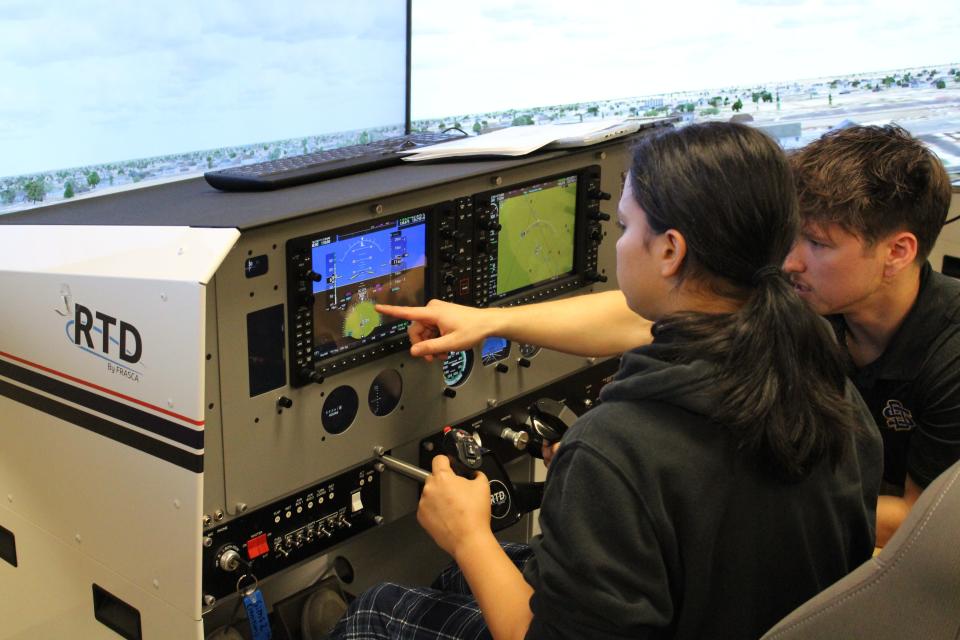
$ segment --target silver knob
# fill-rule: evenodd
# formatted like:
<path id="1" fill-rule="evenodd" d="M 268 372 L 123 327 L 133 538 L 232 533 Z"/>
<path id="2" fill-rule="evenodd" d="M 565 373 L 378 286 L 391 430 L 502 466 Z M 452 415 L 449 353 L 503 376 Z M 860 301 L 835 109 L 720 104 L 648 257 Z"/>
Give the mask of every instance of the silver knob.
<path id="1" fill-rule="evenodd" d="M 525 431 L 518 431 L 508 428 L 504 428 L 501 432 L 500 437 L 510 442 L 516 449 L 521 451 L 525 450 L 529 442 L 529 433 Z"/>
<path id="2" fill-rule="evenodd" d="M 219 568 L 224 571 L 233 572 L 239 568 L 241 559 L 240 555 L 236 549 L 228 549 L 219 555 L 217 562 Z"/>

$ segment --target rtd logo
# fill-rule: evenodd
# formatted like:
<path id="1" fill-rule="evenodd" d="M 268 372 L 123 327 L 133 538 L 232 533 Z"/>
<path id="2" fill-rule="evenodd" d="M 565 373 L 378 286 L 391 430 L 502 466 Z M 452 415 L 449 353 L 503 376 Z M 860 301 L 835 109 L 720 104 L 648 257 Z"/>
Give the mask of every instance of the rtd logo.
<path id="1" fill-rule="evenodd" d="M 509 492 L 504 484 L 499 480 L 490 480 L 489 484 L 491 496 L 491 514 L 494 519 L 501 519 L 507 516 L 511 509 L 511 501 Z"/>
<path id="2" fill-rule="evenodd" d="M 118 331 L 117 341 L 119 348 L 118 358 L 129 363 L 135 363 L 139 361 L 142 355 L 142 342 L 140 334 L 133 325 L 98 311 L 94 312 L 82 305 L 74 303 L 75 310 L 73 334 L 74 343 L 81 346 L 81 337 L 89 349 L 99 349 L 103 354 L 111 355 L 111 327 L 117 327 Z M 95 330 L 100 331 L 101 337 L 100 344 L 95 346 L 91 332 Z"/>

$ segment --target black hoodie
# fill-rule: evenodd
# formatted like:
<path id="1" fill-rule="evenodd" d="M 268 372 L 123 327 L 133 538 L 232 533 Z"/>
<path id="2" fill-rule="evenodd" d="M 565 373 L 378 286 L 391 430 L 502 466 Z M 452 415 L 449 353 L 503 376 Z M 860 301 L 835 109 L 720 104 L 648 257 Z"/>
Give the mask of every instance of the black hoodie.
<path id="1" fill-rule="evenodd" d="M 708 363 L 674 364 L 657 359 L 656 343 L 625 354 L 619 375 L 601 393 L 602 404 L 581 418 L 566 435 L 548 474 L 540 521 L 542 534 L 532 541 L 534 556 L 524 574 L 536 592 L 529 602 L 535 618 L 526 637 L 602 640 L 649 638 L 757 639 L 780 618 L 872 556 L 875 537 L 875 510 L 882 467 L 881 436 L 856 392 L 851 396 L 862 409 L 864 432 L 836 472 L 825 460 L 800 482 L 780 483 L 750 464 L 727 429 L 708 419 L 717 403 L 715 370 Z"/>

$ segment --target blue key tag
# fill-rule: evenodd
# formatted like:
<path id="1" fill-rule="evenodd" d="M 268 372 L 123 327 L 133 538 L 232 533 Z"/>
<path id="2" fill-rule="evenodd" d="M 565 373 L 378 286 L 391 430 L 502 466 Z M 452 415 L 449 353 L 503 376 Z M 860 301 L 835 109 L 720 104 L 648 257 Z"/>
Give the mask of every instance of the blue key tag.
<path id="1" fill-rule="evenodd" d="M 239 590 L 239 585 L 243 578 L 238 582 L 238 591 L 242 593 L 242 601 L 247 614 L 250 627 L 252 640 L 270 640 L 272 636 L 269 619 L 264 599 L 261 591 L 258 587 L 255 577 L 251 576 L 255 580 L 254 584 L 242 591 Z"/>

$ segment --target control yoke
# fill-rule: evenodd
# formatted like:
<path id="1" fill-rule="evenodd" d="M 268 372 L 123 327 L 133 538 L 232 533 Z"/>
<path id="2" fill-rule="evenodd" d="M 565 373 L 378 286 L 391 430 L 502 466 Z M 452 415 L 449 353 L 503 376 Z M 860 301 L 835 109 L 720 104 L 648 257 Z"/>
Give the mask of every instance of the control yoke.
<path id="1" fill-rule="evenodd" d="M 577 419 L 577 415 L 563 403 L 549 398 L 541 398 L 531 404 L 528 410 L 529 414 L 528 424 L 530 437 L 527 449 L 528 453 L 537 458 L 542 458 L 542 447 L 546 444 L 551 444 L 560 440 Z"/>

